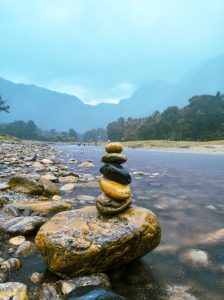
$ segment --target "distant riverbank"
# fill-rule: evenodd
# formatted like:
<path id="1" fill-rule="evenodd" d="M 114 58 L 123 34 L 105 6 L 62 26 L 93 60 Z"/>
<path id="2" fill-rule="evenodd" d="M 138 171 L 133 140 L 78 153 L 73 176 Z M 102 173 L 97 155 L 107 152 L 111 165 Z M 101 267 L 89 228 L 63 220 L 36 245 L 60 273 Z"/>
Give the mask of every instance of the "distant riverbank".
<path id="1" fill-rule="evenodd" d="M 195 153 L 199 153 L 224 154 L 224 140 L 212 141 L 179 141 L 157 140 L 144 140 L 142 141 L 131 141 L 123 142 L 124 147 L 133 148 L 137 148 L 141 149 L 142 148 L 154 151 L 171 152 Z M 24 142 L 22 141 L 29 142 L 33 142 L 26 140 L 21 140 L 15 137 L 6 135 L 0 135 L 0 142 Z M 90 146 L 96 146 L 95 142 L 83 142 L 79 145 Z M 69 143 L 61 142 L 55 143 L 53 144 L 79 144 L 77 143 Z M 98 146 L 104 146 L 105 142 L 97 142 Z M 54 142 L 42 142 L 45 143 L 51 144 Z"/>
<path id="2" fill-rule="evenodd" d="M 211 153 L 224 154 L 224 140 L 214 141 L 199 142 L 185 141 L 175 141 L 155 140 L 149 140 L 145 141 L 135 141 L 123 142 L 124 146 L 132 148 L 142 148 L 157 151 L 179 152 L 198 153 Z"/>

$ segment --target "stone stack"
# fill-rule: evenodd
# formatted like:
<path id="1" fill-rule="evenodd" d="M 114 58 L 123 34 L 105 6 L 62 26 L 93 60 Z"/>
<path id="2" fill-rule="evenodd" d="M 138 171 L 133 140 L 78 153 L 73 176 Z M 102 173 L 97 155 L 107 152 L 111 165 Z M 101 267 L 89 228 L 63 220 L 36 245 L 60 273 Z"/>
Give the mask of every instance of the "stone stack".
<path id="1" fill-rule="evenodd" d="M 131 177 L 128 171 L 121 165 L 127 161 L 127 157 L 120 153 L 124 150 L 120 143 L 116 142 L 117 143 L 110 143 L 106 144 L 105 149 L 107 154 L 102 157 L 102 161 L 105 164 L 100 168 L 100 172 L 104 175 L 99 178 L 100 187 L 103 192 L 99 197 L 98 195 L 96 202 L 96 206 L 99 212 L 103 215 L 114 215 L 122 212 L 130 206 L 132 201 L 131 198 L 131 188 L 130 190 Z"/>

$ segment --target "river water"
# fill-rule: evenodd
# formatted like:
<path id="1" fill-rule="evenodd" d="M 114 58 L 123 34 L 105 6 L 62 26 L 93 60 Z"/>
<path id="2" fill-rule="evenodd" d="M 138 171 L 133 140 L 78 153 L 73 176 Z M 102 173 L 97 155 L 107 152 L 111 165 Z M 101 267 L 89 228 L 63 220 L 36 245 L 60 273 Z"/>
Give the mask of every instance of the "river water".
<path id="1" fill-rule="evenodd" d="M 162 237 L 160 245 L 152 252 L 123 268 L 110 274 L 113 290 L 129 299 L 155 299 L 208 300 L 212 299 L 219 300 L 224 300 L 224 155 L 181 153 L 152 151 L 140 149 L 125 149 L 124 153 L 128 156 L 128 162 L 124 165 L 132 175 L 132 180 L 131 184 L 134 204 L 152 210 L 158 217 L 162 230 Z M 66 162 L 72 158 L 82 161 L 89 159 L 93 161 L 96 166 L 92 169 L 78 169 L 76 163 L 67 164 L 70 171 L 81 173 L 89 173 L 100 176 L 99 169 L 102 164 L 100 160 L 105 151 L 102 147 L 82 146 L 68 145 L 70 146 L 54 146 L 57 150 L 61 151 L 58 158 Z M 90 195 L 95 197 L 101 193 L 99 187 L 78 187 L 72 193 L 61 195 L 65 198 L 74 198 L 80 195 Z M 33 271 L 30 265 L 34 266 L 35 271 L 44 271 L 46 267 L 39 256 L 26 263 L 23 270 L 23 274 Z M 76 200 L 73 208 L 79 208 L 88 205 L 94 205 L 94 201 L 87 202 Z M 146 175 L 139 175 L 138 171 L 142 171 Z M 23 282 L 21 273 L 17 274 Z"/>
<path id="2" fill-rule="evenodd" d="M 162 230 L 162 237 L 160 245 L 156 250 L 131 264 L 119 272 L 112 274 L 113 289 L 129 299 L 160 299 L 166 290 L 183 299 L 218 299 L 224 299 L 224 173 L 224 155 L 161 152 L 139 149 L 128 149 L 123 152 L 128 156 L 128 162 L 124 165 L 132 174 L 132 189 L 134 204 L 151 210 L 157 214 Z M 60 158 L 73 158 L 80 160 L 90 159 L 94 162 L 95 166 L 91 173 L 99 176 L 100 158 L 104 153 L 104 149 L 100 147 L 57 146 L 56 149 L 63 151 Z M 83 193 L 95 196 L 100 193 L 100 189 L 85 188 L 85 191 L 76 189 L 75 193 Z M 69 167 L 75 171 L 77 167 L 73 164 Z M 148 174 L 138 175 L 139 170 Z M 82 207 L 81 203 L 76 207 Z"/>

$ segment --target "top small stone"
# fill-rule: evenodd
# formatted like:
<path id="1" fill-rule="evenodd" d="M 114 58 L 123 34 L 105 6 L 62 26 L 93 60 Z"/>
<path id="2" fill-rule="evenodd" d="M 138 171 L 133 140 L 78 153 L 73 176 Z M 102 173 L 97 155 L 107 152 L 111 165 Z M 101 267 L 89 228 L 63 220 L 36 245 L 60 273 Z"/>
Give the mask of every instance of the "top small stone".
<path id="1" fill-rule="evenodd" d="M 107 153 L 121 153 L 123 151 L 123 147 L 122 147 L 121 143 L 117 142 L 111 142 L 113 143 L 109 143 L 105 145 L 105 149 Z"/>

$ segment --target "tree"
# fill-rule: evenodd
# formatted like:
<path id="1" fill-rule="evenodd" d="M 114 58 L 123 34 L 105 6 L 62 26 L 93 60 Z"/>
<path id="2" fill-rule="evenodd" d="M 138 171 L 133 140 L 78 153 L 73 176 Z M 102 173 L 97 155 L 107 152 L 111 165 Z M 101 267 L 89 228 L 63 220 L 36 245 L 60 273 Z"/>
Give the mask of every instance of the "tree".
<path id="1" fill-rule="evenodd" d="M 69 129 L 68 134 L 69 138 L 73 141 L 77 141 L 78 140 L 78 136 L 75 130 L 73 129 Z"/>
<path id="2" fill-rule="evenodd" d="M 0 96 L 0 111 L 4 111 L 8 113 L 9 113 L 10 106 L 6 104 L 6 101 L 2 99 L 1 94 Z"/>

